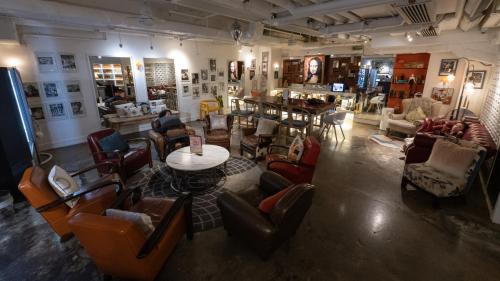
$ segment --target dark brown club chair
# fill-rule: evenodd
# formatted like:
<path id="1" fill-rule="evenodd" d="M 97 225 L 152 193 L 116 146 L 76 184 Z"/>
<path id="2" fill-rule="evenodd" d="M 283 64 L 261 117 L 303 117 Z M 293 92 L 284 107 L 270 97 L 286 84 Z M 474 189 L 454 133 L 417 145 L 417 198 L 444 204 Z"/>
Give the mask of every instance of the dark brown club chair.
<path id="1" fill-rule="evenodd" d="M 95 163 L 98 164 L 102 162 L 109 161 L 114 163 L 118 166 L 119 172 L 123 179 L 125 180 L 147 164 L 150 168 L 152 167 L 151 144 L 149 138 L 136 138 L 127 140 L 128 143 L 141 142 L 145 143 L 145 147 L 137 148 L 131 148 L 128 152 L 124 153 L 117 150 L 113 151 L 103 151 L 99 144 L 99 140 L 114 133 L 115 129 L 105 129 L 88 135 L 87 141 Z M 97 169 L 101 174 L 105 172 L 102 168 Z"/>
<path id="2" fill-rule="evenodd" d="M 104 274 L 106 278 L 116 277 L 128 280 L 154 280 L 168 258 L 184 235 L 191 240 L 193 236 L 191 209 L 192 198 L 190 194 L 183 194 L 178 198 L 152 198 L 144 197 L 133 203 L 128 203 L 129 207 L 124 209 L 133 212 L 145 213 L 150 216 L 155 229 L 148 237 L 138 225 L 128 220 L 108 217 L 103 215 L 86 213 L 81 213 L 73 217 L 69 222 L 70 226 L 76 237 L 97 266 Z M 123 192 L 111 208 L 117 208 L 130 202 L 129 197 L 133 190 Z"/>
<path id="3" fill-rule="evenodd" d="M 52 188 L 48 181 L 48 175 L 43 168 L 36 166 L 26 169 L 20 182 L 18 187 L 30 204 L 34 208 L 38 211 L 57 234 L 61 237 L 61 241 L 65 241 L 72 236 L 68 223 L 69 219 L 80 212 L 93 213 L 98 214 L 110 206 L 116 197 L 115 187 L 123 185 L 118 174 L 109 174 L 92 183 L 81 187 L 80 191 L 61 199 Z M 97 168 L 110 169 L 110 162 L 103 162 L 98 165 L 92 166 L 71 174 L 71 176 L 76 176 Z M 78 197 L 79 199 L 73 209 L 63 203 Z"/>
<path id="4" fill-rule="evenodd" d="M 204 126 L 205 142 L 207 144 L 218 145 L 224 147 L 230 151 L 230 145 L 231 135 L 234 117 L 231 115 L 226 115 L 227 119 L 227 130 L 219 129 L 213 130 L 210 126 L 210 115 L 206 115 L 206 125 Z"/>
<path id="5" fill-rule="evenodd" d="M 266 171 L 261 176 L 259 186 L 252 186 L 237 193 L 229 191 L 225 191 L 218 197 L 217 202 L 219 208 L 222 216 L 224 227 L 229 234 L 237 237 L 243 240 L 251 247 L 258 252 L 263 259 L 267 259 L 272 252 L 294 235 L 305 215 L 311 205 L 315 187 L 309 184 L 302 184 L 294 185 L 284 177 L 272 172 Z M 264 213 L 257 208 L 261 200 L 276 193 L 289 186 L 289 190 L 277 202 L 270 214 Z"/>
<path id="6" fill-rule="evenodd" d="M 256 162 L 258 159 L 256 153 L 257 148 L 263 149 L 269 146 L 278 135 L 279 129 L 279 125 L 277 122 L 272 134 L 261 134 L 258 136 L 255 135 L 257 128 L 242 128 L 242 138 L 240 142 L 240 155 L 243 156 L 243 152 L 246 152 L 253 156 L 253 158 Z M 258 125 L 258 120 L 257 123 Z"/>

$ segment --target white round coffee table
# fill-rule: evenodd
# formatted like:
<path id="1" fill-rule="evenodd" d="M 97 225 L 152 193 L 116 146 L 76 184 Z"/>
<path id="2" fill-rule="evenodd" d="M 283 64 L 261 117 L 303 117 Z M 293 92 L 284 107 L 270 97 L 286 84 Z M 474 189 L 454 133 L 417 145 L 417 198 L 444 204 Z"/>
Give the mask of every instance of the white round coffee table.
<path id="1" fill-rule="evenodd" d="M 166 165 L 172 169 L 173 177 L 171 184 L 172 189 L 179 192 L 186 191 L 200 191 L 211 187 L 215 187 L 220 182 L 221 178 L 225 178 L 225 170 L 218 167 L 226 163 L 230 156 L 229 151 L 223 147 L 215 145 L 203 144 L 202 149 L 203 153 L 200 155 L 192 153 L 191 154 L 189 146 L 181 148 L 170 153 L 166 159 Z M 194 180 L 198 184 L 192 184 Z"/>

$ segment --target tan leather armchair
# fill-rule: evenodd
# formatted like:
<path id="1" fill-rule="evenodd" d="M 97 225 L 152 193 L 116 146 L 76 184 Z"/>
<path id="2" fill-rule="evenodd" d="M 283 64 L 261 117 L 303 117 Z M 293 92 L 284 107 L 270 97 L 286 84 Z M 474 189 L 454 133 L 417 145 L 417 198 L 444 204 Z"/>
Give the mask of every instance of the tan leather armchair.
<path id="1" fill-rule="evenodd" d="M 210 115 L 206 115 L 206 125 L 202 128 L 204 129 L 205 141 L 206 144 L 218 145 L 224 147 L 230 151 L 230 145 L 231 135 L 234 117 L 231 115 L 226 115 L 227 126 L 228 130 L 220 129 L 211 129 Z"/>
<path id="2" fill-rule="evenodd" d="M 100 213 L 111 205 L 116 197 L 115 187 L 122 186 L 119 174 L 109 174 L 86 186 L 82 187 L 80 191 L 64 198 L 60 198 L 51 187 L 48 181 L 48 175 L 42 167 L 36 166 L 27 169 L 24 173 L 18 187 L 31 205 L 34 208 L 38 211 L 57 234 L 61 237 L 62 242 L 73 236 L 68 224 L 69 219 L 80 212 L 93 213 Z M 89 167 L 72 174 L 72 176 L 78 175 L 105 165 L 110 165 L 109 161 Z M 80 198 L 73 208 L 68 207 L 64 202 L 71 200 L 76 198 Z"/>
<path id="3" fill-rule="evenodd" d="M 191 240 L 193 236 L 192 228 L 191 209 L 192 198 L 190 194 L 184 194 L 176 199 L 154 198 L 145 197 L 136 202 L 132 206 L 124 209 L 130 211 L 144 213 L 150 216 L 155 229 L 150 235 L 146 236 L 137 225 L 130 221 L 104 216 L 97 214 L 81 213 L 73 217 L 69 222 L 71 228 L 75 235 L 99 269 L 108 277 L 117 277 L 129 280 L 154 280 L 166 260 L 171 254 L 182 237 L 187 233 L 187 238 Z M 112 207 L 117 209 L 124 202 L 128 202 L 128 197 L 134 190 L 126 190 Z"/>

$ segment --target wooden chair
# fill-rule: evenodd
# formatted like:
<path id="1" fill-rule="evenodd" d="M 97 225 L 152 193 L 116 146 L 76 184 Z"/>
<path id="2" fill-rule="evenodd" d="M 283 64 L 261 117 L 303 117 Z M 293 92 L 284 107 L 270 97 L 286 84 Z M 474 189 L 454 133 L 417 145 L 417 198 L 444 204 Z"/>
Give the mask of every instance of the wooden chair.
<path id="1" fill-rule="evenodd" d="M 238 118 L 238 124 L 241 128 L 241 118 L 245 118 L 246 120 L 246 127 L 249 127 L 249 120 L 251 117 L 253 113 L 250 109 L 250 105 L 245 103 L 242 99 L 237 98 L 233 98 L 231 101 L 230 109 L 231 111 L 231 115 Z"/>
<path id="2" fill-rule="evenodd" d="M 290 129 L 295 129 L 299 131 L 302 138 L 304 137 L 304 131 L 306 131 L 306 135 L 310 135 L 308 128 L 311 121 L 310 117 L 310 113 L 306 110 L 298 107 L 295 107 L 290 104 L 287 107 L 287 117 L 281 120 L 280 125 L 286 128 L 286 137 L 290 137 Z"/>

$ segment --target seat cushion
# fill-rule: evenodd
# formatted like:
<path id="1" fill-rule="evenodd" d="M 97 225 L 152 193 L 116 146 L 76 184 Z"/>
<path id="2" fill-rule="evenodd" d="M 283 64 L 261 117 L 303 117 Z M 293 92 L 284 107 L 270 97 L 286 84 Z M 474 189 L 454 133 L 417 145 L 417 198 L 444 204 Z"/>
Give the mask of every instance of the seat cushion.
<path id="1" fill-rule="evenodd" d="M 211 133 L 207 134 L 206 139 L 215 140 L 220 140 L 229 139 L 230 137 L 229 132 L 226 130 L 210 130 L 210 132 Z"/>
<path id="2" fill-rule="evenodd" d="M 252 147 L 256 148 L 258 144 L 258 138 L 257 136 L 252 134 L 253 135 L 244 136 L 241 141 L 242 144 L 248 147 Z"/>
<path id="3" fill-rule="evenodd" d="M 443 173 L 424 163 L 414 163 L 412 164 L 405 165 L 404 171 L 404 175 L 408 180 L 422 189 L 438 197 L 448 197 L 461 195 L 466 186 L 466 182 L 465 178 L 458 178 Z"/>

